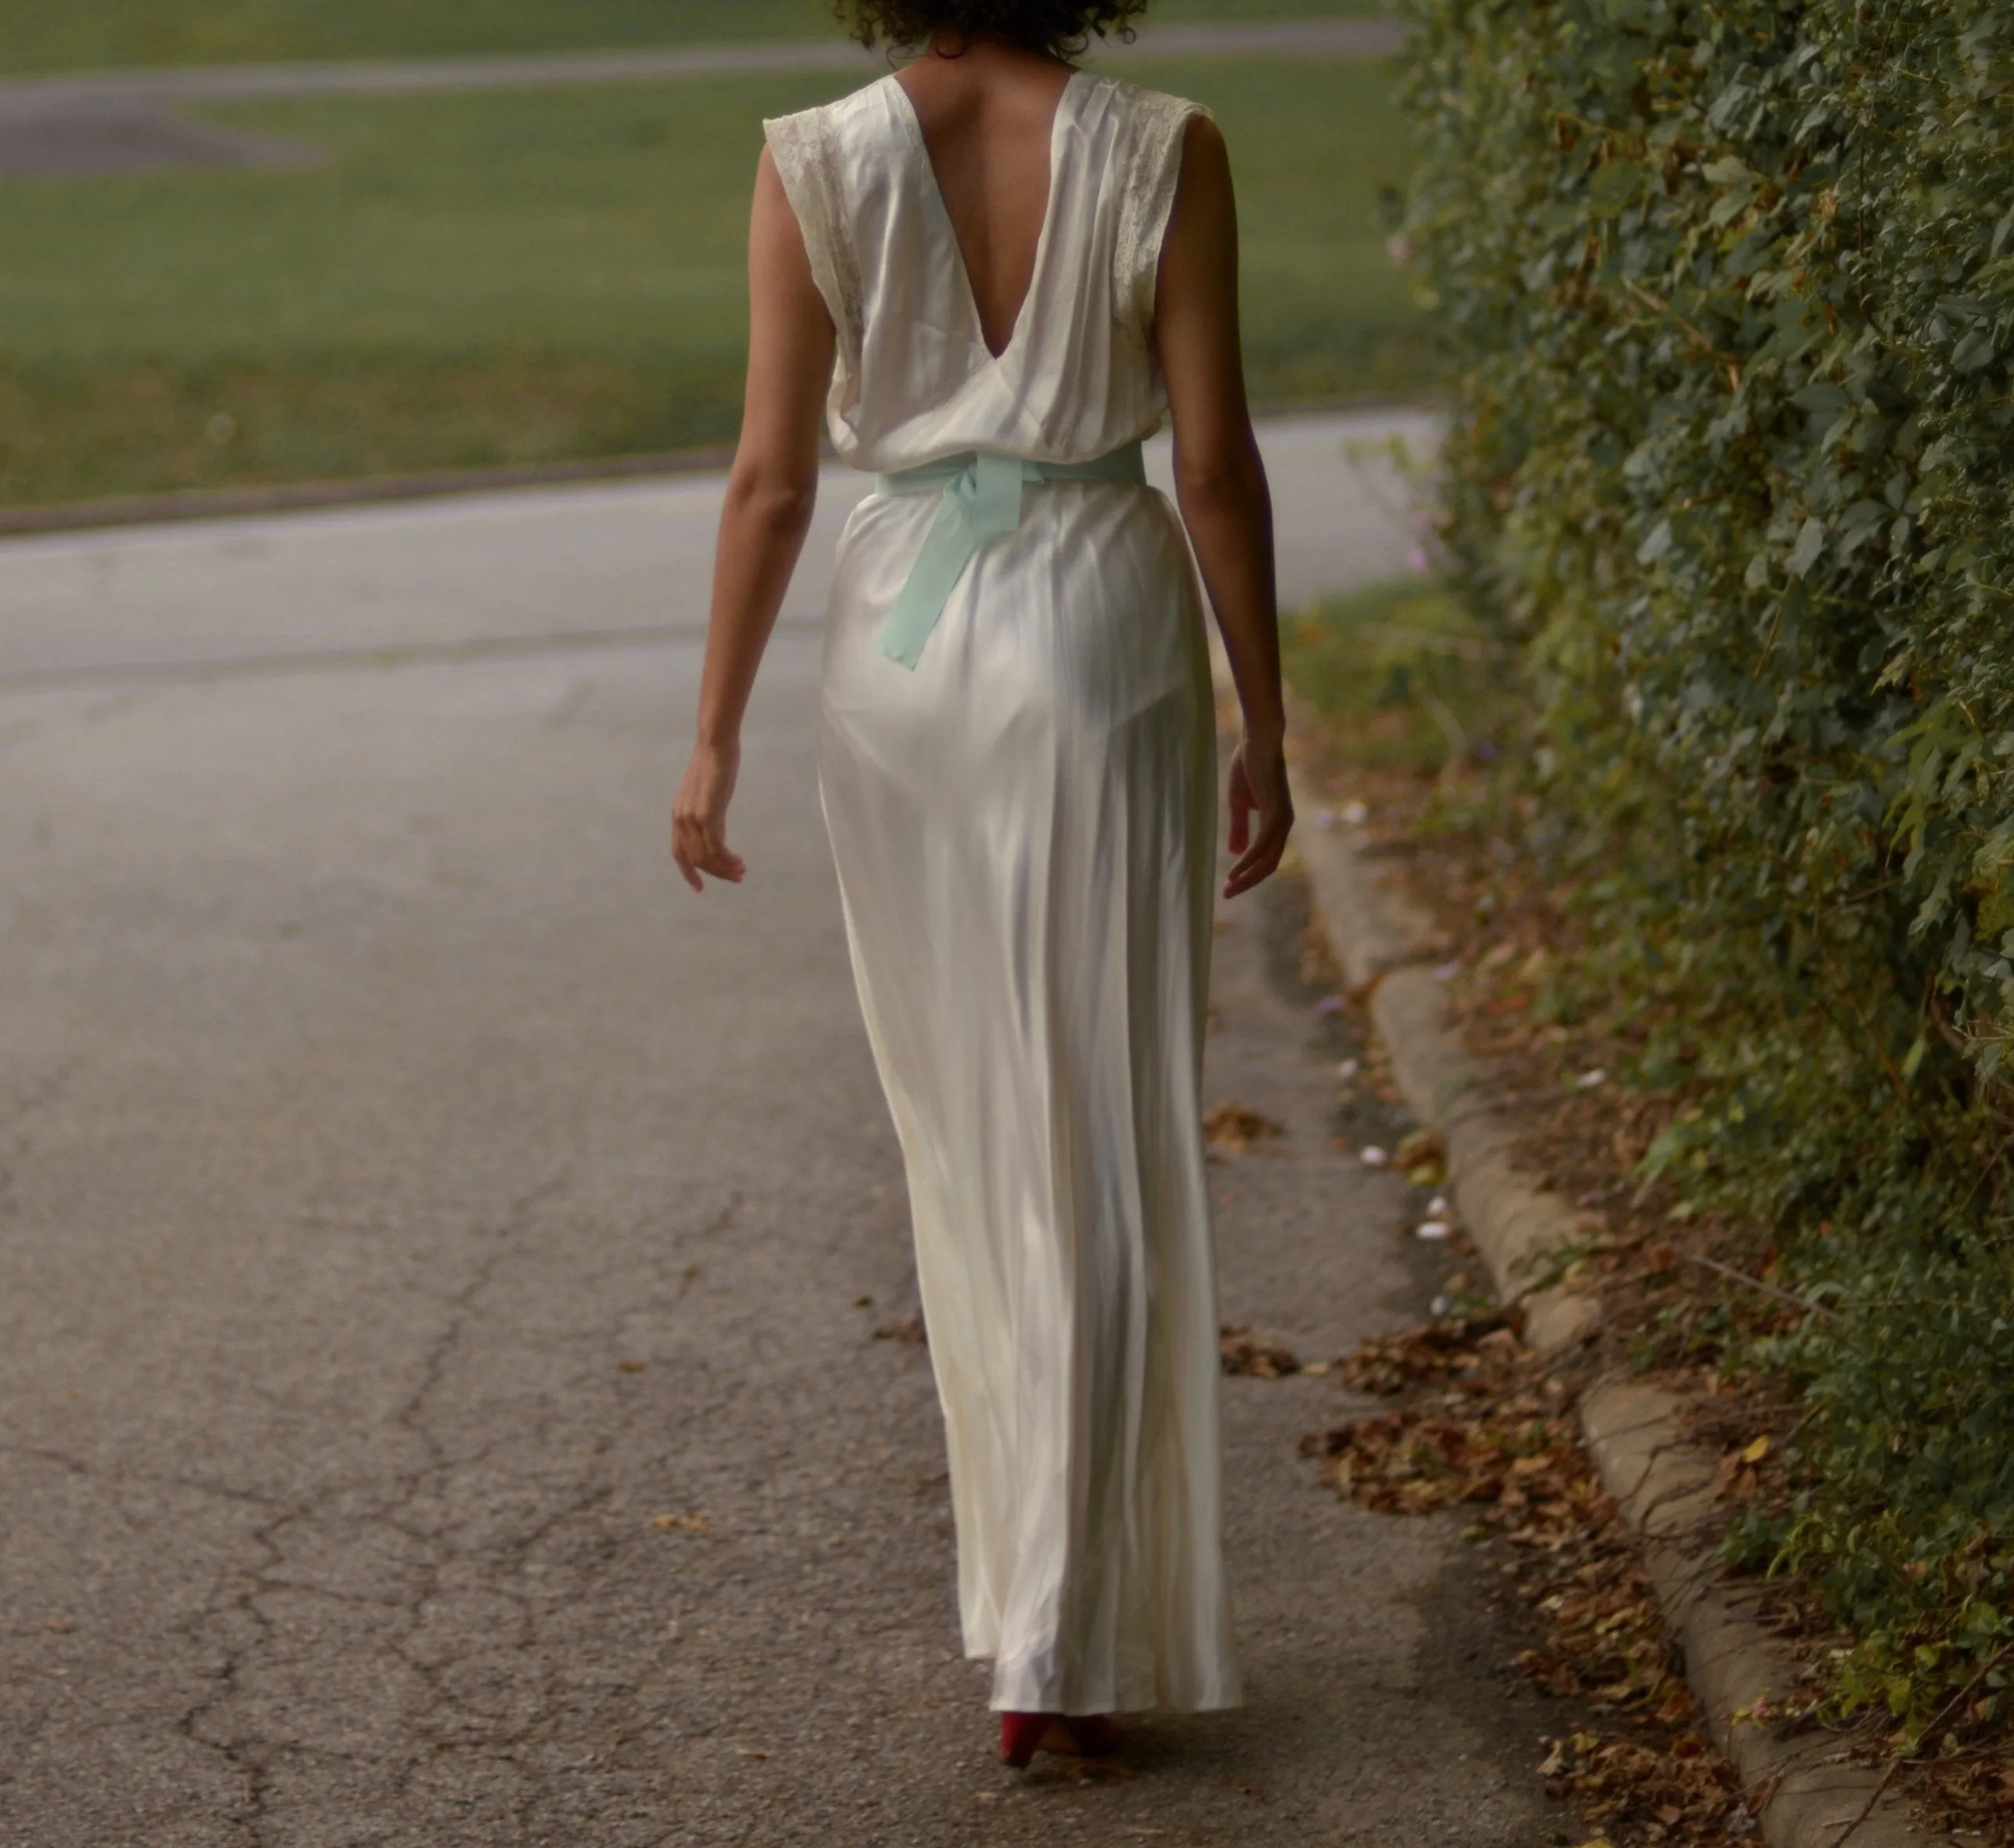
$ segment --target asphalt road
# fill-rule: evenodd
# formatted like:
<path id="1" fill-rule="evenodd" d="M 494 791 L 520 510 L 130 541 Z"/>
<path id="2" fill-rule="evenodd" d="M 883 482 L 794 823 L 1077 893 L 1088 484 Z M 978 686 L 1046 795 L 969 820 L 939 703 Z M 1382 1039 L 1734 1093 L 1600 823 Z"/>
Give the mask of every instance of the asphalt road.
<path id="1" fill-rule="evenodd" d="M 1531 1770 L 1545 1716 L 1496 1671 L 1510 1646 L 1453 1523 L 1373 1518 L 1319 1487 L 1294 1441 L 1349 1405 L 1331 1379 L 1226 1381 L 1233 1571 L 1251 1703 L 1236 1716 L 1142 1722 L 1121 1776 L 1012 1775 L 992 1762 L 983 1672 L 955 1654 L 948 1512 L 926 1354 L 875 1332 L 914 1310 L 899 1164 L 856 1014 L 812 774 L 818 569 L 794 596 L 751 716 L 736 828 L 750 882 L 695 900 L 676 882 L 660 843 L 697 672 L 712 481 L 688 480 L 9 542 L 0 548 L 0 1835 L 5 1848 L 420 1848 L 1147 1841 L 1530 1848 L 1554 1828 Z M 1216 1169 L 1225 1312 L 1319 1355 L 1418 1313 L 1430 1289 L 1401 1183 L 1330 1151 L 1337 1038 L 1294 976 L 1295 891 L 1285 882 L 1224 919 L 1207 1088 L 1284 1121 L 1281 1147 Z M 1391 570 L 1406 549 L 1340 457 L 1340 426 L 1270 429 L 1293 594 Z"/>

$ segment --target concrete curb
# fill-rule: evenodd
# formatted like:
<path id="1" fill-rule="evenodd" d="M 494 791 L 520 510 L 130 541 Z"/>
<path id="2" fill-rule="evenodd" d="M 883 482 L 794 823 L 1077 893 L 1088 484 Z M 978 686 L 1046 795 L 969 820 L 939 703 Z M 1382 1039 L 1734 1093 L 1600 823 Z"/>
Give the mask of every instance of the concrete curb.
<path id="1" fill-rule="evenodd" d="M 1463 1219 L 1485 1256 L 1504 1300 L 1519 1301 L 1526 1311 L 1528 1340 L 1550 1357 L 1591 1337 L 1597 1312 L 1592 1300 L 1560 1289 L 1534 1289 L 1532 1272 L 1546 1254 L 1589 1241 L 1594 1229 L 1559 1197 L 1539 1189 L 1518 1175 L 1510 1161 L 1511 1131 L 1491 1103 L 1489 1077 L 1442 1022 L 1441 984 L 1430 966 L 1436 961 L 1434 928 L 1400 893 L 1380 887 L 1372 862 L 1352 846 L 1343 829 L 1312 825 L 1318 811 L 1299 789 L 1295 801 L 1304 825 L 1298 845 L 1330 943 L 1352 994 L 1364 1000 L 1392 1059 L 1395 1076 L 1411 1107 L 1445 1138 L 1452 1193 Z"/>
<path id="2" fill-rule="evenodd" d="M 64 503 L 0 507 L 0 538 L 131 525 L 255 517 L 273 514 L 522 489 L 660 478 L 725 469 L 732 460 L 733 449 L 717 447 L 674 453 L 581 459 L 550 464 L 175 491 Z"/>
<path id="3" fill-rule="evenodd" d="M 1796 1691 L 1796 1656 L 1765 1626 L 1757 1590 L 1721 1582 L 1716 1551 L 1702 1532 L 1714 1503 L 1716 1461 L 1684 1436 L 1682 1399 L 1664 1388 L 1611 1377 L 1586 1388 L 1578 1407 L 1585 1440 L 1604 1485 L 1644 1541 L 1648 1568 L 1716 1744 L 1738 1770 L 1770 1848 L 1957 1848 L 1949 1838 L 1917 1831 L 1881 1771 L 1844 1760 L 1835 1738 L 1812 1731 L 1781 1731 L 1763 1716 Z M 1453 1200 L 1505 1299 L 1525 1307 L 1528 1341 L 1544 1357 L 1558 1359 L 1594 1337 L 1601 1313 L 1594 1298 L 1533 1285 L 1533 1272 L 1546 1256 L 1587 1242 L 1594 1229 L 1565 1200 L 1536 1185 L 1513 1164 L 1513 1128 L 1492 1102 L 1493 1077 L 1445 1021 L 1432 925 L 1399 893 L 1381 886 L 1374 864 L 1338 826 L 1319 826 L 1316 803 L 1298 785 L 1298 846 L 1319 915 L 1352 992 L 1366 1001 L 1409 1107 L 1444 1135 Z"/>

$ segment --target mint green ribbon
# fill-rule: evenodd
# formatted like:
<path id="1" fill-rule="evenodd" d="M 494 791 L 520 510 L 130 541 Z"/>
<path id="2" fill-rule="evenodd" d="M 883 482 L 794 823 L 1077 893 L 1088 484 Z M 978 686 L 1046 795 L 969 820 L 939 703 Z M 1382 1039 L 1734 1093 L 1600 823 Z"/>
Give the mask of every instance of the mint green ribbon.
<path id="1" fill-rule="evenodd" d="M 1030 484 L 1059 481 L 1092 481 L 1144 485 L 1146 479 L 1142 446 L 1137 440 L 1087 463 L 1077 464 L 1041 462 L 987 452 L 969 452 L 877 478 L 878 491 L 894 495 L 941 492 L 942 500 L 908 578 L 882 626 L 878 645 L 882 653 L 912 670 L 966 566 L 985 543 L 1017 530 L 1022 518 L 1023 488 Z"/>

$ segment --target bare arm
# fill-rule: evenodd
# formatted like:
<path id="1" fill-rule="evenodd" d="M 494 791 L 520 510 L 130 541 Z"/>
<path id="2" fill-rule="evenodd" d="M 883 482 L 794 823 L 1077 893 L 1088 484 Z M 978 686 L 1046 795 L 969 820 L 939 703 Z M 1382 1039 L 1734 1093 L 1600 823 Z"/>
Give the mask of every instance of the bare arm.
<path id="1" fill-rule="evenodd" d="M 726 818 L 739 765 L 741 727 L 755 677 L 810 520 L 817 494 L 818 418 L 834 362 L 835 330 L 811 273 L 801 233 L 767 149 L 759 162 L 750 230 L 750 348 L 742 428 L 727 490 L 716 549 L 711 613 L 695 745 L 673 805 L 671 851 L 682 875 L 695 890 L 703 890 L 703 874 L 738 883 L 746 864 L 727 846 Z"/>
<path id="2" fill-rule="evenodd" d="M 1237 230 L 1228 153 L 1215 122 L 1199 116 L 1189 124 L 1175 208 L 1164 242 L 1157 287 L 1155 338 L 1173 415 L 1176 495 L 1225 645 L 1243 713 L 1243 735 L 1233 760 L 1229 786 L 1230 850 L 1236 857 L 1225 886 L 1229 897 L 1260 883 L 1276 869 L 1294 821 L 1283 756 L 1284 722 L 1269 494 L 1247 407 L 1240 343 L 1237 293 Z"/>

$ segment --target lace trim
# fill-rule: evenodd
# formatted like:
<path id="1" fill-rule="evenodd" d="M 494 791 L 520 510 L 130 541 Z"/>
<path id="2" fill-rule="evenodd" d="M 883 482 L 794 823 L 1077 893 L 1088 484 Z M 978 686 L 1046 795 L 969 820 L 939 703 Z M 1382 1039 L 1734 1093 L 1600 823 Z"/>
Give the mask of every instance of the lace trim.
<path id="1" fill-rule="evenodd" d="M 1115 296 L 1120 322 L 1144 344 L 1152 329 L 1159 262 L 1178 181 L 1184 136 L 1191 117 L 1210 113 L 1200 105 L 1182 98 L 1127 85 L 1132 90 L 1130 119 L 1121 172 L 1124 175 L 1114 258 Z"/>
<path id="2" fill-rule="evenodd" d="M 846 236 L 844 200 L 836 149 L 825 109 L 814 109 L 763 122 L 764 132 L 787 196 L 799 221 L 814 277 L 841 337 L 843 353 L 850 363 L 861 353 L 864 334 L 863 292 L 851 239 Z"/>

